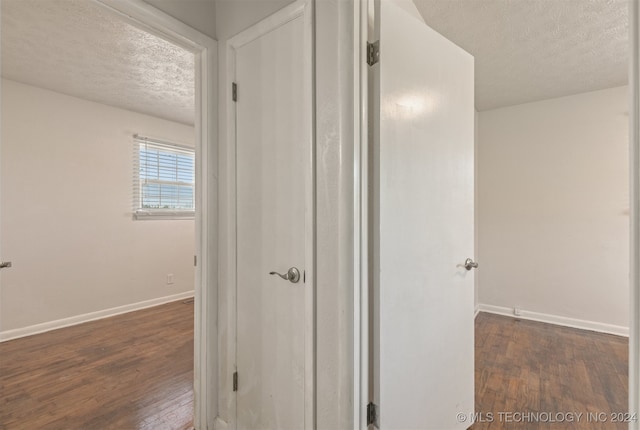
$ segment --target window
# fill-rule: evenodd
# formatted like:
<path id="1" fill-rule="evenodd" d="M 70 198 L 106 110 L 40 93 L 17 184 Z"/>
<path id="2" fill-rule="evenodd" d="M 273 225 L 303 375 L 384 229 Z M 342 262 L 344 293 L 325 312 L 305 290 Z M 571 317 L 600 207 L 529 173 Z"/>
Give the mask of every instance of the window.
<path id="1" fill-rule="evenodd" d="M 193 218 L 195 209 L 194 178 L 195 154 L 194 149 L 181 145 L 169 143 L 134 135 L 134 219 L 166 219 Z"/>

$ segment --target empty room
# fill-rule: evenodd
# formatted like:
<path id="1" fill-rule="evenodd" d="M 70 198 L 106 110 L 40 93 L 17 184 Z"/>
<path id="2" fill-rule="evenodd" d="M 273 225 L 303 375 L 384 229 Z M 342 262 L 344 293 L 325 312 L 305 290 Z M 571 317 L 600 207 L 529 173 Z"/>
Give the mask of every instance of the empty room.
<path id="1" fill-rule="evenodd" d="M 11 257 L 11 267 L 3 268 L 0 322 L 1 428 L 174 428 L 190 426 L 193 418 L 193 347 L 195 226 L 194 222 L 195 66 L 193 53 L 136 27 L 117 14 L 89 1 L 2 1 L 2 222 L 0 231 L 3 252 Z"/>
<path id="2" fill-rule="evenodd" d="M 330 430 L 639 429 L 640 389 L 640 111 L 640 4 L 633 0 L 1 0 L 0 273 L 0 429 Z"/>
<path id="3" fill-rule="evenodd" d="M 473 428 L 541 428 L 553 421 L 578 428 L 627 428 L 634 415 L 628 413 L 628 341 L 630 316 L 629 263 L 629 171 L 628 2 L 472 2 L 462 1 L 416 3 L 428 24 L 475 56 L 475 138 L 475 255 L 480 266 L 476 270 L 475 366 L 476 422 Z"/>

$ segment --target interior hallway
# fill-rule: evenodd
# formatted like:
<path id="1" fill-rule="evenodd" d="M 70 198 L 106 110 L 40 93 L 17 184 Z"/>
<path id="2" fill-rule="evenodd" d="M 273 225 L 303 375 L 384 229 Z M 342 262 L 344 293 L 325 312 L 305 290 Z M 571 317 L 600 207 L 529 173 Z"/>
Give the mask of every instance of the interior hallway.
<path id="1" fill-rule="evenodd" d="M 131 429 L 174 430 L 190 428 L 193 420 L 193 305 L 180 301 L 28 337 L 0 343 L 0 430 L 23 429 L 64 430 L 83 429 L 100 430 L 104 429 L 125 430 Z"/>

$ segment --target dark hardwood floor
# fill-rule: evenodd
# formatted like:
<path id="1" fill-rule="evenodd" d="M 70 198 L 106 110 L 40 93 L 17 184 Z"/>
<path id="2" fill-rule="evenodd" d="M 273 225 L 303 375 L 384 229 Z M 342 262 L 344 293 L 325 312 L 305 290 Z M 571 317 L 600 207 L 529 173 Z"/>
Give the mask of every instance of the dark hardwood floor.
<path id="1" fill-rule="evenodd" d="M 168 430 L 188 429 L 192 424 L 193 389 L 193 305 L 175 302 L 169 304 L 16 340 L 0 343 L 0 429 L 76 430 L 127 429 Z M 473 425 L 473 430 L 498 429 L 627 429 L 627 423 L 611 423 L 613 417 L 622 418 L 627 409 L 628 364 L 628 342 L 625 338 L 482 313 L 476 319 L 476 409 L 480 421 Z M 568 422 L 569 413 L 574 421 Z"/>
<path id="2" fill-rule="evenodd" d="M 51 430 L 59 429 L 72 430 L 127 429 L 174 430 L 191 428 L 193 416 L 193 304 L 184 304 L 180 301 L 28 337 L 0 343 L 0 429 Z"/>
<path id="3" fill-rule="evenodd" d="M 627 429 L 628 423 L 612 421 L 630 419 L 625 415 L 628 410 L 628 339 L 621 337 L 484 313 L 480 313 L 476 318 L 475 356 L 476 411 L 480 420 L 472 426 L 473 430 L 502 429 Z"/>

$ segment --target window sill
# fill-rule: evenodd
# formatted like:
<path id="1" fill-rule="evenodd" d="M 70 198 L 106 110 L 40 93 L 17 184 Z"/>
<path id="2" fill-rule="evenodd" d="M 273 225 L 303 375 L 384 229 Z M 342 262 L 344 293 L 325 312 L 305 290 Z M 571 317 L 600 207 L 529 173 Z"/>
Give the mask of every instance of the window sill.
<path id="1" fill-rule="evenodd" d="M 177 211 L 163 210 L 151 211 L 141 210 L 133 213 L 133 219 L 136 220 L 191 220 L 195 219 L 195 211 Z"/>

